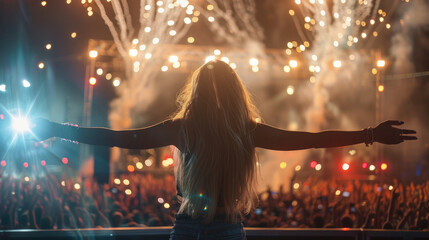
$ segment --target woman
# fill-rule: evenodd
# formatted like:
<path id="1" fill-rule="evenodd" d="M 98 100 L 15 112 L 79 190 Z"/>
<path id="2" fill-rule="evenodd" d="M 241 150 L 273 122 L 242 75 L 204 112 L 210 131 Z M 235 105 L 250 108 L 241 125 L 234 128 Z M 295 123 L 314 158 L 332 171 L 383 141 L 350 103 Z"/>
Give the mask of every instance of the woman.
<path id="1" fill-rule="evenodd" d="M 407 140 L 416 140 L 415 136 L 405 135 L 416 133 L 412 130 L 401 130 L 392 126 L 404 124 L 399 121 L 387 121 L 374 128 L 357 131 L 326 131 L 317 133 L 290 131 L 280 129 L 255 121 L 259 116 L 249 97 L 248 93 L 239 77 L 229 65 L 221 61 L 212 61 L 201 66 L 178 98 L 179 112 L 171 119 L 147 128 L 119 131 L 101 128 L 83 128 L 63 125 L 43 120 L 39 121 L 33 131 L 38 136 L 43 139 L 55 136 L 90 144 L 133 149 L 146 149 L 172 145 L 176 146 L 179 158 L 176 175 L 178 194 L 182 200 L 170 239 L 192 239 L 204 236 L 211 236 L 216 239 L 241 239 L 245 237 L 241 221 L 241 214 L 247 214 L 255 205 L 257 198 L 255 189 L 256 167 L 255 147 L 277 150 L 294 150 L 345 146 L 362 143 L 371 144 L 375 142 L 387 144 L 397 144 Z"/>

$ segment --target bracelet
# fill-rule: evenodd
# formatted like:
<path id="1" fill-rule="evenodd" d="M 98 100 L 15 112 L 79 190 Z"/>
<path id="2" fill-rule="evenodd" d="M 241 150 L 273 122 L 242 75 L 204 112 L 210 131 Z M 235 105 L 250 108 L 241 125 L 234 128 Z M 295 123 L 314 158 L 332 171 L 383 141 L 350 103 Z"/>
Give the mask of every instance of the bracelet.
<path id="1" fill-rule="evenodd" d="M 365 138 L 364 142 L 367 147 L 369 147 L 369 145 L 372 145 L 374 141 L 374 133 L 373 128 L 369 127 L 365 129 Z"/>
<path id="2" fill-rule="evenodd" d="M 65 141 L 73 143 L 78 144 L 79 142 L 72 139 L 76 139 L 77 133 L 77 131 L 79 128 L 77 124 L 68 123 L 67 121 L 67 123 L 63 123 L 61 124 L 63 127 L 61 131 L 62 131 L 62 134 L 60 134 L 64 137 L 60 139 L 63 141 Z"/>

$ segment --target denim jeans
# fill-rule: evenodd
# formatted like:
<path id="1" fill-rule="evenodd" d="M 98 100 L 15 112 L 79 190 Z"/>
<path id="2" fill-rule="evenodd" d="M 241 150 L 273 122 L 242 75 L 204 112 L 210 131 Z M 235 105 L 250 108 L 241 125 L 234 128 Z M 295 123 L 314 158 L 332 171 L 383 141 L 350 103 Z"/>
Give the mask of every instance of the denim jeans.
<path id="1" fill-rule="evenodd" d="M 216 216 L 212 222 L 206 225 L 202 223 L 201 219 L 193 219 L 189 216 L 182 213 L 176 215 L 174 226 L 170 235 L 170 240 L 189 240 L 193 239 L 204 240 L 213 240 L 217 239 L 228 240 L 245 240 L 246 238 L 242 223 L 233 224 L 225 222 L 224 216 Z"/>

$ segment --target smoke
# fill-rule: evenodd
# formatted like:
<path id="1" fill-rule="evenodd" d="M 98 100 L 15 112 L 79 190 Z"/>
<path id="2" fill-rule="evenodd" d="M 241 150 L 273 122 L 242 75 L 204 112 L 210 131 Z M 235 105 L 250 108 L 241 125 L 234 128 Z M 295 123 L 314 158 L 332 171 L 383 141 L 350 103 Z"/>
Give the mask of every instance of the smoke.
<path id="1" fill-rule="evenodd" d="M 405 167 L 415 166 L 408 163 L 409 159 L 415 161 L 420 158 L 423 153 L 423 144 L 429 137 L 426 130 L 428 126 L 424 121 L 424 114 L 427 114 L 424 109 L 419 108 L 419 103 L 411 100 L 418 99 L 419 89 L 423 87 L 424 82 L 419 79 L 412 78 L 404 79 L 397 79 L 389 81 L 385 80 L 386 90 L 384 105 L 384 114 L 386 118 L 393 119 L 400 119 L 405 121 L 406 127 L 417 130 L 419 141 L 406 144 L 403 149 L 394 149 L 398 152 L 402 150 L 402 155 L 408 164 L 404 163 Z M 391 39 L 390 54 L 390 58 L 392 62 L 392 74 L 407 74 L 416 72 L 416 64 L 422 64 L 414 61 L 417 52 L 421 50 L 418 44 L 421 39 L 426 37 L 421 34 L 423 29 L 429 27 L 429 6 L 427 1 L 411 1 L 406 8 L 402 8 L 398 18 L 393 25 L 393 35 Z"/>

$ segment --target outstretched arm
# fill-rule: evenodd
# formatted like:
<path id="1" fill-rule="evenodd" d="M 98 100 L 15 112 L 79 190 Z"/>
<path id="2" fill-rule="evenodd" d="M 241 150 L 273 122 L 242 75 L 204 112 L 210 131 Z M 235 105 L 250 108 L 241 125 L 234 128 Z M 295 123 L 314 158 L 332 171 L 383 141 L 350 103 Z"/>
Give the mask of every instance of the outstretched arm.
<path id="1" fill-rule="evenodd" d="M 180 126 L 180 120 L 168 120 L 149 127 L 131 130 L 125 130 L 117 131 L 105 128 L 89 128 L 69 126 L 51 122 L 46 120 L 40 120 L 36 122 L 36 127 L 32 129 L 36 136 L 42 139 L 45 139 L 54 136 L 92 145 L 98 145 L 112 147 L 118 147 L 132 149 L 145 149 L 161 147 L 171 145 L 177 145 Z"/>
<path id="2" fill-rule="evenodd" d="M 275 150 L 297 150 L 313 148 L 321 148 L 338 147 L 364 143 L 366 139 L 369 130 L 351 131 L 326 131 L 314 133 L 309 132 L 291 131 L 284 130 L 264 124 L 257 124 L 254 135 L 255 145 L 257 147 Z M 394 128 L 393 125 L 402 125 L 404 122 L 396 121 L 387 121 L 382 123 L 375 128 L 373 130 L 374 141 L 386 144 L 397 144 L 402 142 L 405 140 L 413 140 L 418 139 L 414 136 L 408 136 L 403 134 L 415 134 L 416 132 L 412 130 Z"/>

